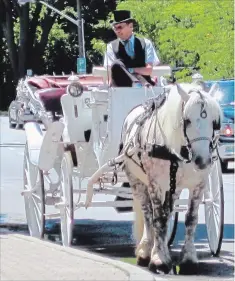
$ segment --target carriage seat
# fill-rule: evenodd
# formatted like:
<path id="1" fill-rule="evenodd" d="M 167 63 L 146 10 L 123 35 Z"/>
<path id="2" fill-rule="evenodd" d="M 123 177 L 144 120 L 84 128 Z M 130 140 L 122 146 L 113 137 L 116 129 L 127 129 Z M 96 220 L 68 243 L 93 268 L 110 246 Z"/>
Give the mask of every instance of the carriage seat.
<path id="1" fill-rule="evenodd" d="M 39 89 L 52 88 L 64 88 L 68 86 L 71 82 L 70 78 L 71 76 L 70 75 L 64 76 L 48 76 L 42 75 L 44 76 L 38 76 L 30 78 L 27 80 L 28 84 L 33 86 Z M 79 82 L 83 85 L 84 89 L 84 90 L 88 90 L 89 87 L 97 87 L 101 86 L 105 83 L 104 82 L 103 78 L 99 76 L 90 75 L 86 74 L 88 75 L 83 75 L 79 76 Z"/>
<path id="2" fill-rule="evenodd" d="M 60 100 L 61 96 L 66 93 L 66 88 L 72 81 L 70 79 L 71 75 L 61 76 L 48 76 L 44 75 L 42 76 L 36 76 L 28 79 L 27 81 L 29 85 L 31 85 L 38 89 L 34 93 L 35 97 L 42 101 L 47 111 L 57 112 L 61 112 L 61 105 Z M 102 77 L 96 77 L 93 75 L 83 75 L 79 77 L 79 82 L 82 84 L 84 91 L 88 91 L 92 87 L 99 87 L 105 84 Z"/>
<path id="3" fill-rule="evenodd" d="M 46 79 L 42 77 L 31 77 L 33 78 L 29 78 L 27 81 L 28 84 L 39 89 L 51 88 L 50 87 L 50 85 Z"/>
<path id="4" fill-rule="evenodd" d="M 155 82 L 157 86 L 158 85 L 160 80 L 160 77 L 166 75 L 171 75 L 172 73 L 171 67 L 167 65 L 160 65 L 158 66 L 154 66 L 153 69 L 152 74 L 152 78 Z M 99 76 L 103 78 L 104 82 L 107 83 L 108 79 L 108 75 L 107 70 L 105 67 L 101 66 L 94 66 L 92 70 L 92 74 L 95 76 Z"/>
<path id="5" fill-rule="evenodd" d="M 47 88 L 45 89 L 41 89 L 37 90 L 34 94 L 41 102 L 43 102 L 46 111 L 56 112 L 60 112 L 61 111 L 61 107 L 60 98 L 66 93 L 66 89 L 64 88 Z"/>

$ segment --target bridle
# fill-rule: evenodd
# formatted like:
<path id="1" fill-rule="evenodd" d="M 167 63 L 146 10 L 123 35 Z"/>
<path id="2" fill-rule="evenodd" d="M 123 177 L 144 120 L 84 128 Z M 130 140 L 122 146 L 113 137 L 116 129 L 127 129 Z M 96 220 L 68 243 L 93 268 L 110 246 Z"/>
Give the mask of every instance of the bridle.
<path id="1" fill-rule="evenodd" d="M 182 117 L 181 124 L 183 124 L 183 129 L 184 137 L 186 141 L 186 145 L 183 148 L 184 153 L 186 148 L 187 151 L 186 162 L 189 163 L 192 161 L 193 154 L 192 153 L 192 144 L 199 141 L 203 141 L 205 140 L 209 141 L 210 145 L 210 154 L 212 155 L 218 144 L 218 136 L 220 136 L 214 132 L 220 130 L 220 124 L 217 124 L 214 120 L 213 123 L 213 131 L 212 138 L 206 137 L 198 137 L 190 140 L 188 136 L 186 131 L 187 127 L 187 119 L 184 118 L 183 115 L 185 105 L 185 101 L 182 105 Z M 201 109 L 200 116 L 201 118 L 206 119 L 207 117 L 207 113 L 205 107 L 205 103 L 206 103 L 205 99 L 200 90 L 196 89 L 193 89 L 189 91 L 189 95 L 191 92 L 195 92 L 199 94 L 201 99 L 200 101 L 201 105 Z M 216 160 L 213 158 L 212 156 L 212 160 Z"/>

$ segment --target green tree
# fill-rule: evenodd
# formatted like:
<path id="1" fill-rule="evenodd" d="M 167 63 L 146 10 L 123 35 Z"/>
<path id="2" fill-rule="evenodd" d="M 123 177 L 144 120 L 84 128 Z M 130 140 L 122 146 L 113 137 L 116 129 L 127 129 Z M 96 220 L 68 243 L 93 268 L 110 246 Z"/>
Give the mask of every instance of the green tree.
<path id="1" fill-rule="evenodd" d="M 27 69 L 33 69 L 34 73 L 39 74 L 56 72 L 56 73 L 76 71 L 76 59 L 78 55 L 78 48 L 77 27 L 52 11 L 39 3 L 35 4 L 27 4 L 21 7 L 18 4 L 17 0 L 0 0 L 0 58 L 3 57 L 0 61 L 0 70 L 5 69 L 2 77 L 6 77 L 4 84 L 0 79 L 0 95 L 10 95 L 9 100 L 15 96 L 14 89 L 18 79 L 24 76 Z M 96 29 L 97 33 L 94 32 L 93 25 L 97 24 L 99 20 L 107 18 L 109 12 L 116 8 L 116 0 L 81 0 L 82 8 L 82 16 L 85 20 L 84 30 L 85 38 L 85 46 L 89 69 L 93 63 L 98 63 L 100 59 L 96 56 L 96 52 L 92 50 L 91 41 L 98 34 L 102 33 L 104 29 Z M 76 0 L 48 0 L 47 2 L 59 10 L 68 12 L 76 18 Z M 6 89 L 6 85 L 12 89 L 4 92 L 3 88 Z M 8 62 L 3 66 L 3 61 Z M 6 76 L 6 72 L 12 74 Z"/>
<path id="2" fill-rule="evenodd" d="M 118 4 L 118 9 L 126 9 L 131 10 L 134 17 L 138 23 L 137 33 L 150 39 L 154 42 L 160 56 L 162 64 L 170 64 L 172 67 L 183 68 L 176 73 L 177 77 L 184 80 L 192 74 L 192 68 L 200 70 L 205 79 L 216 79 L 234 77 L 234 8 L 232 0 L 207 0 L 203 1 L 199 0 L 186 0 L 182 1 L 176 0 L 160 0 L 156 1 L 150 0 L 126 0 Z M 100 41 L 94 41 L 94 49 L 101 50 L 102 45 Z"/>

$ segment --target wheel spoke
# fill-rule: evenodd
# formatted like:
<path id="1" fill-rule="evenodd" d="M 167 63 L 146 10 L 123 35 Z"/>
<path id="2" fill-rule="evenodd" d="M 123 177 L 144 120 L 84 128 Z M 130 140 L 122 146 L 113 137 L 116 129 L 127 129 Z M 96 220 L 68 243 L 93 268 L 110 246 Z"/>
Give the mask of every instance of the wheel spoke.
<path id="1" fill-rule="evenodd" d="M 25 194 L 24 198 L 25 204 L 25 209 L 28 226 L 31 235 L 35 237 L 41 238 L 43 234 L 44 230 L 45 216 L 44 218 L 45 206 L 44 189 L 43 182 L 41 177 L 41 173 L 36 165 L 32 164 L 30 161 L 27 144 L 26 145 L 25 149 L 24 168 L 24 189 L 31 192 Z"/>
<path id="2" fill-rule="evenodd" d="M 62 242 L 64 246 L 70 246 L 72 238 L 73 210 L 73 204 L 71 207 L 71 201 L 73 201 L 72 186 L 71 187 L 72 181 L 73 180 L 71 180 L 73 167 L 70 152 L 65 152 L 64 156 L 62 160 L 61 169 L 61 201 L 64 205 L 64 207 L 60 209 L 61 213 L 61 226 Z"/>
<path id="3" fill-rule="evenodd" d="M 37 198 L 38 201 L 36 202 L 41 203 L 42 201 L 42 194 L 39 195 L 33 192 L 32 191 L 32 196 L 34 199 L 35 201 Z"/>
<path id="4" fill-rule="evenodd" d="M 38 232 L 40 232 L 41 226 L 41 221 L 39 217 L 39 215 L 42 215 L 40 211 L 41 210 L 39 210 L 37 205 L 34 205 L 35 217 L 38 229 Z"/>
<path id="5" fill-rule="evenodd" d="M 206 191 L 204 197 L 211 200 L 205 204 L 205 218 L 208 236 L 208 240 L 210 248 L 213 254 L 217 254 L 220 249 L 221 245 L 222 230 L 221 225 L 223 226 L 223 208 L 224 208 L 222 200 L 223 196 L 223 184 L 221 180 L 221 176 L 220 163 L 216 162 L 213 167 L 210 174 L 208 182 L 208 188 L 210 191 L 210 195 L 209 199 Z"/>
<path id="6" fill-rule="evenodd" d="M 38 212 L 39 213 L 41 213 L 41 211 L 38 205 L 38 201 L 37 203 L 35 199 L 37 199 L 33 196 L 32 195 L 32 200 L 34 204 L 34 206 Z"/>

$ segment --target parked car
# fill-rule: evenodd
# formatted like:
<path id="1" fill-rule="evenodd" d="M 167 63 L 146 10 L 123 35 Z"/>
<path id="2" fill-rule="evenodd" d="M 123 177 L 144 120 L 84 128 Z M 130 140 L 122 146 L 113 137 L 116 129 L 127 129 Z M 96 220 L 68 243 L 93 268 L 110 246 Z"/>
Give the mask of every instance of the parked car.
<path id="1" fill-rule="evenodd" d="M 18 100 L 13 100 L 10 104 L 8 111 L 9 123 L 9 127 L 12 128 L 23 128 L 24 123 L 19 117 L 19 113 L 22 105 L 23 104 L 17 101 Z"/>
<path id="2" fill-rule="evenodd" d="M 20 101 L 16 98 L 16 100 L 13 100 L 10 105 L 8 111 L 9 123 L 9 127 L 12 128 L 22 129 L 24 125 L 24 123 L 31 120 L 32 118 L 32 114 L 29 109 L 25 107 L 24 103 Z"/>
<path id="3" fill-rule="evenodd" d="M 219 147 L 218 149 L 222 167 L 222 171 L 227 171 L 228 167 L 228 162 L 233 161 L 235 156 L 234 151 L 234 79 L 229 80 L 211 81 L 206 82 L 206 87 L 211 87 L 214 83 L 218 83 L 221 93 L 217 97 L 223 111 L 223 118 L 219 141 Z"/>

